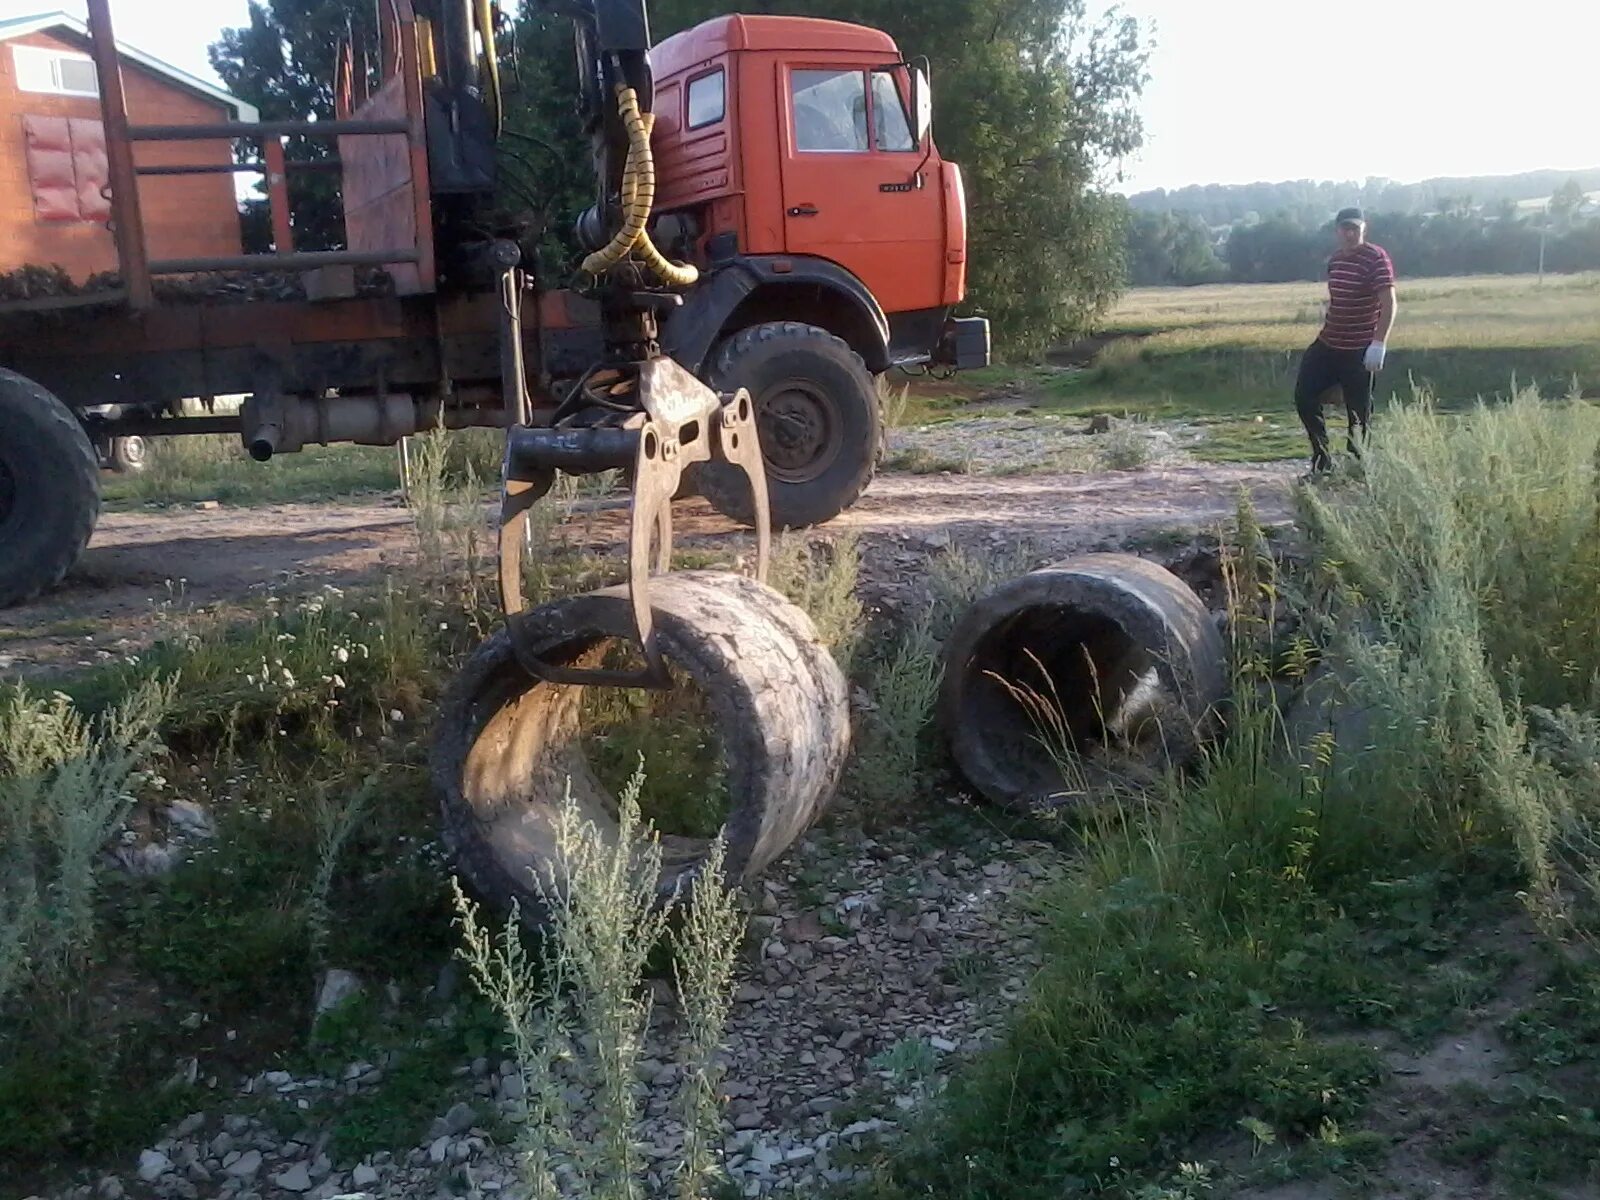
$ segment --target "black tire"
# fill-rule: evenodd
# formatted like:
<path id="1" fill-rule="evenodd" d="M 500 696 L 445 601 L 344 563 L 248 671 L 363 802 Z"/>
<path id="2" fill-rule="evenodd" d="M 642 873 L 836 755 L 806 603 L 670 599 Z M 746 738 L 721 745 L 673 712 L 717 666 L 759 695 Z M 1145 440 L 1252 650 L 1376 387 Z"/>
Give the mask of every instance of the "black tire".
<path id="1" fill-rule="evenodd" d="M 0 607 L 19 603 L 60 582 L 87 545 L 98 517 L 100 505 L 99 466 L 93 446 L 79 421 L 59 399 L 26 377 L 0 369 Z"/>
<path id="2" fill-rule="evenodd" d="M 819 328 L 795 322 L 776 322 L 749 327 L 722 343 L 712 357 L 706 381 L 721 393 L 747 388 L 754 403 L 766 467 L 773 528 L 806 528 L 827 522 L 854 504 L 874 476 L 882 440 L 882 416 L 874 382 L 863 361 L 844 341 Z M 753 523 L 752 507 L 742 474 L 723 465 L 703 464 L 694 471 L 693 487 L 718 511 L 746 525 Z"/>
<path id="3" fill-rule="evenodd" d="M 148 467 L 148 444 L 143 437 L 134 436 L 112 438 L 104 460 L 107 468 L 121 474 L 135 474 L 143 472 Z"/>

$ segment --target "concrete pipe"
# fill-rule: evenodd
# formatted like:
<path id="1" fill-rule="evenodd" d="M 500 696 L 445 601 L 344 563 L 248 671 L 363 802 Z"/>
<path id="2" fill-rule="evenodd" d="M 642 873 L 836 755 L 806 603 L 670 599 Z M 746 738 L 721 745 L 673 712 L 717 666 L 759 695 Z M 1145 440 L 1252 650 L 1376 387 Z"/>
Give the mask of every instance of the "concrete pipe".
<path id="1" fill-rule="evenodd" d="M 1090 554 L 1056 563 L 1000 585 L 971 606 L 946 642 L 939 719 L 960 770 L 981 793 L 996 804 L 1021 809 L 1067 804 L 1104 781 L 1130 775 L 1144 781 L 1194 756 L 1226 687 L 1225 648 L 1217 627 L 1194 591 L 1170 571 L 1131 554 Z"/>
<path id="2" fill-rule="evenodd" d="M 725 572 L 685 571 L 658 576 L 650 581 L 655 627 L 667 662 L 701 689 L 717 724 L 730 807 L 724 828 L 729 880 L 748 880 L 774 861 L 814 822 L 835 793 L 849 748 L 850 730 L 846 682 L 807 615 L 764 584 Z M 442 705 L 431 758 L 434 781 L 441 798 L 445 841 L 468 884 L 485 900 L 506 909 L 516 900 L 528 925 L 539 926 L 547 918 L 534 878 L 551 887 L 558 873 L 554 826 L 568 787 L 586 819 L 603 831 L 616 828 L 617 799 L 601 784 L 585 756 L 580 717 L 585 686 L 535 680 L 521 667 L 505 629 L 483 642 L 458 675 Z M 593 667 L 633 627 L 627 588 L 617 587 L 556 600 L 517 617 L 530 644 L 545 662 Z M 662 897 L 691 881 L 709 845 L 704 839 L 663 835 Z"/>

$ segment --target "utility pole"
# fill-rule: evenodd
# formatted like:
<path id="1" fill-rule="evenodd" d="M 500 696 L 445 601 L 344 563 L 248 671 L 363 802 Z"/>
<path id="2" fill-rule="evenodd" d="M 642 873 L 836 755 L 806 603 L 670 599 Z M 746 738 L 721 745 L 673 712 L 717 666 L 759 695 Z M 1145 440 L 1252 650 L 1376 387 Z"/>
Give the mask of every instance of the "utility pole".
<path id="1" fill-rule="evenodd" d="M 1545 261 L 1546 243 L 1549 227 L 1549 199 L 1547 198 L 1543 212 L 1543 220 L 1541 226 L 1539 248 L 1538 283 L 1542 287 L 1545 268 Z"/>

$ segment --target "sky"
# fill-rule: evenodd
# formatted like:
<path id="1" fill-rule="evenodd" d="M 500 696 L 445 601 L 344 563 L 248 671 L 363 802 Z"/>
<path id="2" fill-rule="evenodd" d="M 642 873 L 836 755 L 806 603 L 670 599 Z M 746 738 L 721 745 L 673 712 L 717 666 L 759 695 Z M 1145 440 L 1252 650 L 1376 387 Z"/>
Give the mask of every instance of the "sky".
<path id="1" fill-rule="evenodd" d="M 1406 182 L 1441 176 L 1506 174 L 1544 168 L 1574 169 L 1600 166 L 1600 4 L 1593 0 L 1517 0 L 1513 3 L 1472 3 L 1419 0 L 1314 4 L 1306 0 L 1123 0 L 1122 10 L 1155 28 L 1156 44 L 1141 105 L 1147 142 L 1137 159 L 1124 163 L 1123 190 L 1298 179 L 1359 180 L 1374 176 Z"/>
<path id="2" fill-rule="evenodd" d="M 207 49 L 223 28 L 247 23 L 247 0 L 111 0 L 111 12 L 118 39 L 204 80 L 214 84 L 218 81 L 208 62 Z M 87 14 L 84 0 L 0 0 L 0 19 L 62 10 L 83 19 Z"/>
<path id="3" fill-rule="evenodd" d="M 1593 0 L 1525 0 L 1494 6 L 1494 20 L 1469 17 L 1469 5 L 1432 0 L 1356 0 L 1343 6 L 1296 0 L 1121 0 L 1121 7 L 1155 34 L 1150 77 L 1141 101 L 1147 145 L 1123 166 L 1120 190 L 1296 179 L 1362 180 L 1372 175 L 1407 182 L 1443 175 L 1490 175 L 1545 168 L 1574 169 L 1600 166 L 1600 76 L 1593 65 L 1600 42 L 1600 4 Z M 245 23 L 246 0 L 111 0 L 119 38 L 213 83 L 205 51 L 223 26 Z M 0 18 L 63 7 L 82 16 L 83 0 L 0 0 Z"/>

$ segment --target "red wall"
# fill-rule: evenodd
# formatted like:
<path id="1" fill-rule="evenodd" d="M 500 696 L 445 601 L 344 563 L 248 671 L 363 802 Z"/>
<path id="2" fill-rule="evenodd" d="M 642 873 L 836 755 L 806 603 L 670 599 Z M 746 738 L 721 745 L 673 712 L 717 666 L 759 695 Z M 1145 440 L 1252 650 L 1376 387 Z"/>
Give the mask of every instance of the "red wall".
<path id="1" fill-rule="evenodd" d="M 98 100 L 18 90 L 11 45 L 33 45 L 86 53 L 86 47 L 72 39 L 40 32 L 0 43 L 0 271 L 11 271 L 26 264 L 59 265 L 78 280 L 96 272 L 116 270 L 118 259 L 112 235 L 100 222 L 41 222 L 35 210 L 23 129 L 24 116 L 100 119 Z M 232 176 L 206 176 L 141 178 L 140 197 L 149 255 L 152 259 L 239 254 L 242 246 Z M 199 124 L 233 119 L 231 111 L 216 101 L 199 96 L 125 61 L 122 74 L 130 121 L 142 124 Z M 225 163 L 231 160 L 228 142 L 141 144 L 135 148 L 135 161 L 142 165 Z"/>

